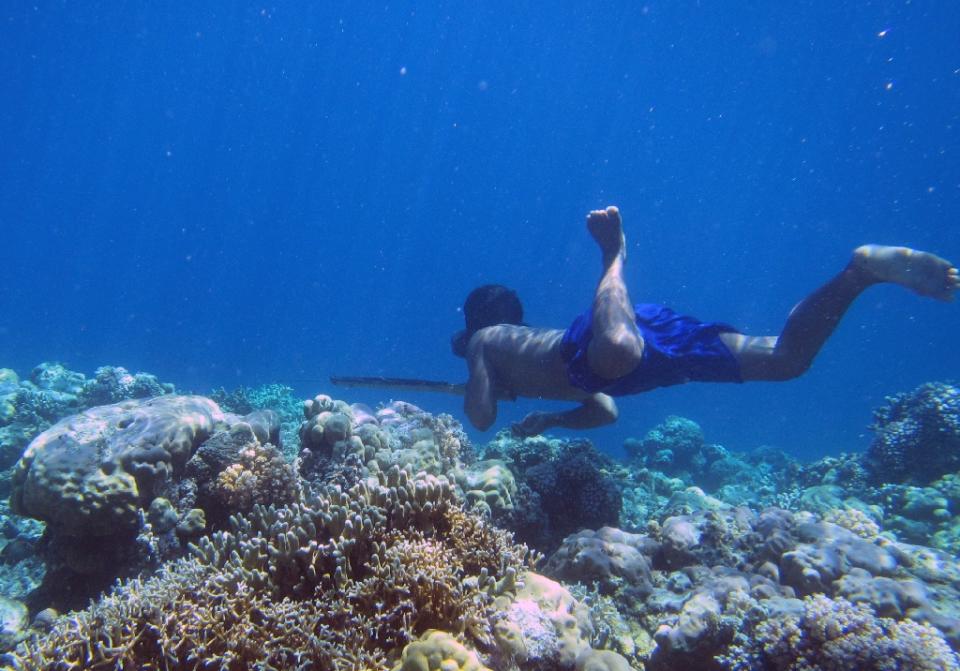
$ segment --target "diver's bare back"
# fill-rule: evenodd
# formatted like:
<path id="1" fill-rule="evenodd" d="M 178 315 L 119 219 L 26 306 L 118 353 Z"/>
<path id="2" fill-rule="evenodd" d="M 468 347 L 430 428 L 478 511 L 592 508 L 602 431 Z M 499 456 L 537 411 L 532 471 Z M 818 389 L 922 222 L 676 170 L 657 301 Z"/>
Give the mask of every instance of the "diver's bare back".
<path id="1" fill-rule="evenodd" d="M 560 400 L 581 400 L 592 395 L 569 384 L 565 361 L 561 354 L 561 342 L 564 334 L 563 330 L 539 328 L 503 324 L 481 329 L 474 336 L 482 346 L 477 351 L 482 355 L 493 378 L 495 388 L 509 395 Z"/>

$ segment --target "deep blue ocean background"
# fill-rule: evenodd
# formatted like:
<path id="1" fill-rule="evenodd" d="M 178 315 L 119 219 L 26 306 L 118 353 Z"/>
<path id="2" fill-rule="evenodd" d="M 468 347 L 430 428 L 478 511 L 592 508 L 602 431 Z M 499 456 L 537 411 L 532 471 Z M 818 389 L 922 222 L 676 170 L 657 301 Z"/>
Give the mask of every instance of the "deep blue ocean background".
<path id="1" fill-rule="evenodd" d="M 898 2 L 823 2 L 475 3 L 251 3 L 10 2 L 0 10 L 0 364 L 24 374 L 41 361 L 56 360 L 89 374 L 105 363 L 150 372 L 186 391 L 283 381 L 305 398 L 320 392 L 373 405 L 392 397 L 387 392 L 333 389 L 330 374 L 389 375 L 463 380 L 465 364 L 449 352 L 449 335 L 463 326 L 459 305 L 478 283 L 505 282 L 521 292 L 530 324 L 563 328 L 588 305 L 599 274 L 599 256 L 582 223 L 588 210 L 616 203 L 624 214 L 629 244 L 628 277 L 633 297 L 762 334 L 778 332 L 791 305 L 843 267 L 853 246 L 865 242 L 908 244 L 960 260 L 960 3 Z M 770 444 L 807 457 L 867 447 L 871 412 L 888 395 L 930 380 L 960 378 L 960 307 L 924 300 L 896 287 L 877 287 L 861 297 L 805 378 L 783 384 L 689 385 L 623 399 L 619 424 L 585 434 L 611 453 L 673 412 L 701 422 L 708 439 L 738 450 Z M 400 394 L 428 410 L 465 418 L 455 397 Z M 543 404 L 523 401 L 502 406 L 498 428 Z"/>

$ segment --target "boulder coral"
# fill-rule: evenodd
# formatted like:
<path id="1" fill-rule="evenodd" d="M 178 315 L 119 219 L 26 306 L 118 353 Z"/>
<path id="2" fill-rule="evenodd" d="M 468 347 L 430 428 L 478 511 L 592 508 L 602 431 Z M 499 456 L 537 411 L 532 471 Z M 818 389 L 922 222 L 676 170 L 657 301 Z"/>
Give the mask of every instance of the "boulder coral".
<path id="1" fill-rule="evenodd" d="M 551 556 L 545 567 L 546 572 L 566 581 L 597 585 L 602 593 L 612 593 L 623 581 L 642 592 L 650 592 L 650 560 L 643 550 L 652 555 L 657 550 L 657 543 L 647 536 L 628 533 L 615 528 L 604 527 L 596 531 L 583 530 L 566 538 L 559 549 Z"/>
<path id="2" fill-rule="evenodd" d="M 42 363 L 34 368 L 27 378 L 22 379 L 12 369 L 0 369 L 0 467 L 6 468 L 14 463 L 31 440 L 55 422 L 90 407 L 132 399 L 175 393 L 173 384 L 159 382 L 155 376 L 144 373 L 130 374 L 124 367 L 102 366 L 91 379 L 58 363 Z"/>
<path id="3" fill-rule="evenodd" d="M 135 529 L 138 508 L 149 504 L 158 485 L 170 478 L 174 469 L 183 467 L 195 449 L 227 420 L 214 401 L 198 396 L 162 396 L 144 401 L 129 401 L 93 408 L 62 420 L 35 438 L 17 463 L 13 478 L 11 505 L 15 513 L 45 521 L 67 536 L 111 536 L 121 529 Z"/>

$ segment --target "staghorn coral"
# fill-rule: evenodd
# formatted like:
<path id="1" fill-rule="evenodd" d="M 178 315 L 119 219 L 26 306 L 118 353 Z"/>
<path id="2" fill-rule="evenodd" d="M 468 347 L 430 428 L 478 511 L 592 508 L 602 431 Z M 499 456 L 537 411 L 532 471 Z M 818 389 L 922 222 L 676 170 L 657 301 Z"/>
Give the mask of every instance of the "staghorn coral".
<path id="1" fill-rule="evenodd" d="M 35 637 L 17 649 L 14 667 L 26 669 L 136 668 L 151 669 L 252 668 L 345 669 L 386 668 L 402 647 L 430 628 L 441 628 L 482 646 L 492 641 L 489 609 L 496 594 L 512 589 L 517 574 L 531 559 L 523 546 L 512 546 L 508 535 L 461 511 L 453 488 L 447 479 L 392 469 L 346 490 L 336 487 L 288 506 L 256 506 L 247 517 L 232 517 L 232 529 L 201 538 L 192 556 L 167 565 L 154 578 L 128 580 L 90 608 L 58 620 L 49 634 Z"/>
<path id="2" fill-rule="evenodd" d="M 861 671 L 893 671 L 897 669 L 910 669 L 914 671 L 958 671 L 960 663 L 939 632 L 930 626 L 911 621 L 898 621 L 873 615 L 867 605 L 856 606 L 843 599 L 830 599 L 822 594 L 804 599 L 801 611 L 762 619 L 738 638 L 727 654 L 718 658 L 724 668 L 734 671 L 805 671 L 809 669 L 820 669 L 824 671 L 842 671 L 855 668 Z"/>

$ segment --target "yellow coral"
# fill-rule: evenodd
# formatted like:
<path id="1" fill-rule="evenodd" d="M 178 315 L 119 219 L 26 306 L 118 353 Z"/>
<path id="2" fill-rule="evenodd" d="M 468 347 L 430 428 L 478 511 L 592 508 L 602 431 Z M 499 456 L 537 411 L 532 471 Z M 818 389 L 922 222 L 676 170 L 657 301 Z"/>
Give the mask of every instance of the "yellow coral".
<path id="1" fill-rule="evenodd" d="M 469 649 L 448 633 L 437 630 L 428 630 L 420 639 L 405 646 L 399 664 L 394 667 L 392 671 L 491 671 L 481 663 L 475 651 Z"/>
<path id="2" fill-rule="evenodd" d="M 279 450 L 271 445 L 260 445 L 256 443 L 249 443 L 239 454 L 240 461 L 229 466 L 219 473 L 215 485 L 215 490 L 223 501 L 232 509 L 243 511 L 250 510 L 254 504 L 285 503 L 297 500 L 300 494 L 296 473 L 292 465 L 287 463 Z"/>
<path id="3" fill-rule="evenodd" d="M 832 523 L 844 528 L 865 539 L 873 539 L 880 533 L 880 526 L 864 512 L 858 508 L 846 507 L 841 509 L 832 509 L 826 512 L 823 517 L 824 521 Z"/>
<path id="4" fill-rule="evenodd" d="M 624 657 L 614 652 L 607 650 L 595 650 L 589 649 L 581 653 L 576 660 L 576 671 L 630 671 L 631 667 Z"/>

